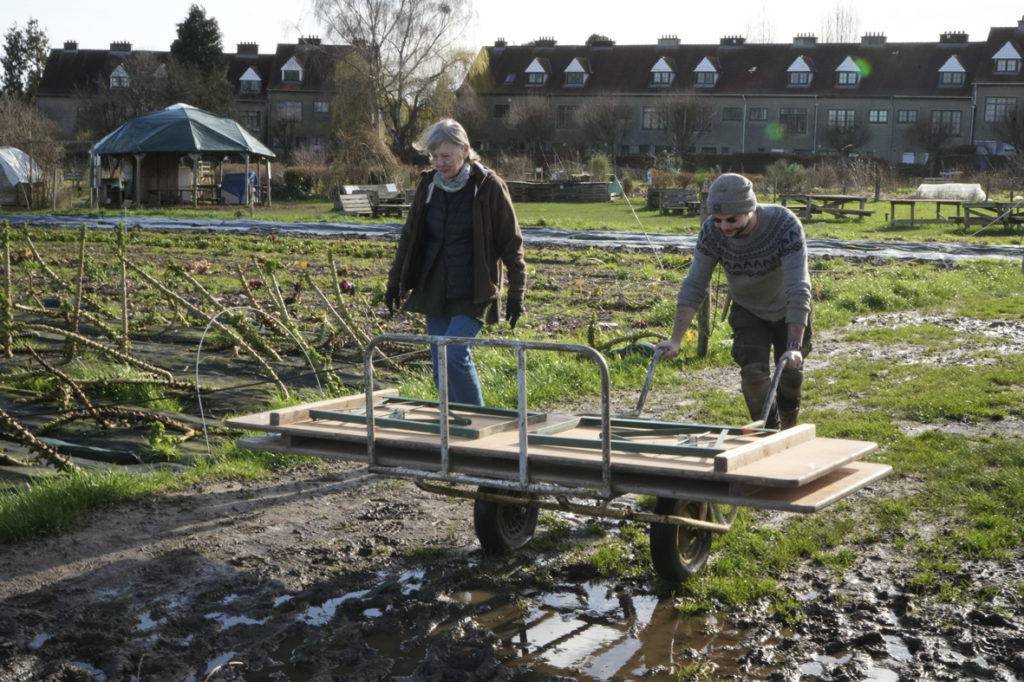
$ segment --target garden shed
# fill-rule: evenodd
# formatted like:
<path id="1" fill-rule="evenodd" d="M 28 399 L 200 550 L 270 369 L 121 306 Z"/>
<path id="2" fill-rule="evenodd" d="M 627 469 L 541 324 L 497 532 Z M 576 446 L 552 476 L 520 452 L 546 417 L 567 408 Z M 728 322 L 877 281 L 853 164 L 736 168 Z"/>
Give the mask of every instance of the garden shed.
<path id="1" fill-rule="evenodd" d="M 44 184 L 42 171 L 29 154 L 15 147 L 0 147 L 0 205 L 20 205 L 31 209 L 32 205 L 33 189 L 38 195 L 42 190 Z"/>
<path id="2" fill-rule="evenodd" d="M 270 159 L 276 155 L 235 121 L 185 104 L 180 103 L 138 117 L 127 122 L 97 142 L 90 151 L 93 173 L 93 205 L 105 204 L 124 205 L 125 200 L 138 204 L 170 204 L 221 201 L 222 165 L 227 162 L 245 163 L 245 178 L 252 177 L 254 163 L 257 185 L 266 189 L 265 200 L 269 203 Z M 256 200 L 253 184 L 243 188 L 243 195 Z"/>

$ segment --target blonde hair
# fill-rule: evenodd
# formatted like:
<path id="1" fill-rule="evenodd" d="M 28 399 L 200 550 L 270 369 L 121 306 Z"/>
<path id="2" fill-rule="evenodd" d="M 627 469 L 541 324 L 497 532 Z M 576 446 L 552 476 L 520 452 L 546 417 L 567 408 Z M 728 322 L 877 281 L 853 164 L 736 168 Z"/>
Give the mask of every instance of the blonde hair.
<path id="1" fill-rule="evenodd" d="M 480 158 L 476 151 L 471 147 L 467 133 L 462 125 L 453 119 L 447 118 L 438 121 L 425 130 L 417 142 L 412 145 L 418 151 L 429 154 L 435 150 L 443 143 L 448 143 L 461 148 L 469 146 L 469 161 L 478 161 Z"/>

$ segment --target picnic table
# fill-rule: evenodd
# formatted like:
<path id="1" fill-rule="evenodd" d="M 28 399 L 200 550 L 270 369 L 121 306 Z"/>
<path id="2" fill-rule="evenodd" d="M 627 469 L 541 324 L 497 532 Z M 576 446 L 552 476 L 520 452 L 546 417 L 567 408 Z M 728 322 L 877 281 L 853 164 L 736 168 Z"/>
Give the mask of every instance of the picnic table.
<path id="1" fill-rule="evenodd" d="M 859 218 L 872 215 L 875 211 L 864 208 L 868 197 L 864 196 L 823 194 L 786 194 L 778 196 L 780 203 L 784 206 L 791 202 L 795 204 L 794 211 L 804 218 L 810 218 L 815 214 L 827 213 L 835 217 L 844 217 L 855 216 Z M 849 207 L 857 203 L 857 208 Z"/>
<path id="2" fill-rule="evenodd" d="M 378 203 L 374 206 L 374 212 L 375 216 L 393 216 L 401 218 L 410 210 L 411 204 L 405 201 L 404 196 L 400 195 L 395 197 L 388 197 L 379 199 Z"/>
<path id="3" fill-rule="evenodd" d="M 1015 202 L 984 201 L 980 202 L 963 202 L 963 222 L 965 231 L 973 225 L 984 227 L 996 224 L 1000 224 L 1008 228 L 1024 224 L 1024 202 Z"/>
<path id="4" fill-rule="evenodd" d="M 891 225 L 907 225 L 913 227 L 916 221 L 917 223 L 958 222 L 962 221 L 961 212 L 962 201 L 958 199 L 945 199 L 902 198 L 898 199 L 889 199 L 890 207 Z M 935 204 L 935 219 L 915 218 L 915 208 L 918 203 L 928 203 Z M 896 210 L 898 206 L 909 206 L 909 218 L 896 219 Z M 950 205 L 955 206 L 956 213 L 955 217 L 944 216 L 941 211 L 944 205 Z"/>

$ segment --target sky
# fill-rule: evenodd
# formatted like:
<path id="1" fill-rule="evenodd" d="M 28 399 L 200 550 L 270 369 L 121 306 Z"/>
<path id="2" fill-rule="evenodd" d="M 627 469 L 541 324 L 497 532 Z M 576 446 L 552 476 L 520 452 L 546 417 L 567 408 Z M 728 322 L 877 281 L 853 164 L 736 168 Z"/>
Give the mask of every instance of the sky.
<path id="1" fill-rule="evenodd" d="M 675 35 L 682 43 L 716 44 L 723 36 L 769 36 L 770 42 L 789 43 L 796 34 L 823 35 L 823 20 L 841 8 L 856 20 L 858 38 L 865 33 L 884 33 L 890 42 L 935 42 L 943 31 L 966 31 L 972 41 L 984 40 L 992 26 L 1016 26 L 1024 13 L 1024 3 L 989 0 L 849 0 L 845 3 L 797 0 L 732 0 L 728 2 L 672 0 L 647 0 L 634 6 L 620 0 L 474 0 L 477 18 L 464 37 L 464 44 L 474 50 L 503 37 L 509 44 L 521 44 L 543 37 L 553 37 L 560 44 L 583 44 L 591 34 L 602 34 L 621 44 L 653 44 L 662 36 Z M 0 30 L 5 32 L 13 25 L 23 28 L 30 18 L 37 19 L 49 38 L 52 47 L 61 47 L 65 41 L 76 40 L 81 48 L 101 49 L 116 41 L 130 41 L 136 49 L 167 50 L 176 36 L 177 24 L 185 19 L 192 4 L 200 4 L 219 24 L 225 51 L 233 52 L 238 42 L 257 42 L 262 53 L 272 52 L 277 43 L 294 43 L 301 35 L 326 37 L 312 16 L 311 0 L 182 0 L 132 1 L 108 5 L 72 0 L 44 0 L 26 5 L 23 0 L 0 0 Z"/>

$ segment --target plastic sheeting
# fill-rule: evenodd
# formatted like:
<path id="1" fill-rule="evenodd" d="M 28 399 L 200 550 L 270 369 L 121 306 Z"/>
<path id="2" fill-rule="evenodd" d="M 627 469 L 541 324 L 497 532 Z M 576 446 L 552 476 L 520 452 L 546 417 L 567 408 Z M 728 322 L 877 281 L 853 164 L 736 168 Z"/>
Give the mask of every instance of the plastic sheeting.
<path id="1" fill-rule="evenodd" d="M 918 186 L 913 196 L 916 199 L 949 199 L 965 201 L 987 201 L 987 196 L 980 184 L 974 183 L 926 183 Z"/>
<path id="2" fill-rule="evenodd" d="M 940 260 L 952 261 L 985 258 L 1024 260 L 1024 246 L 990 245 L 950 242 L 860 241 L 808 238 L 808 250 L 811 257 L 829 256 L 853 258 Z M 373 224 L 339 223 L 282 223 L 242 219 L 220 220 L 176 219 L 160 217 L 141 217 L 126 215 L 125 222 L 134 228 L 144 229 L 223 232 L 303 234 L 360 237 L 399 238 L 402 225 L 397 223 Z M 697 235 L 588 230 L 570 230 L 551 227 L 522 227 L 524 242 L 532 247 L 592 247 L 615 251 L 693 251 Z M 122 221 L 121 217 L 99 218 L 88 215 L 0 215 L 12 224 L 26 224 L 47 227 L 79 227 L 114 228 Z"/>

